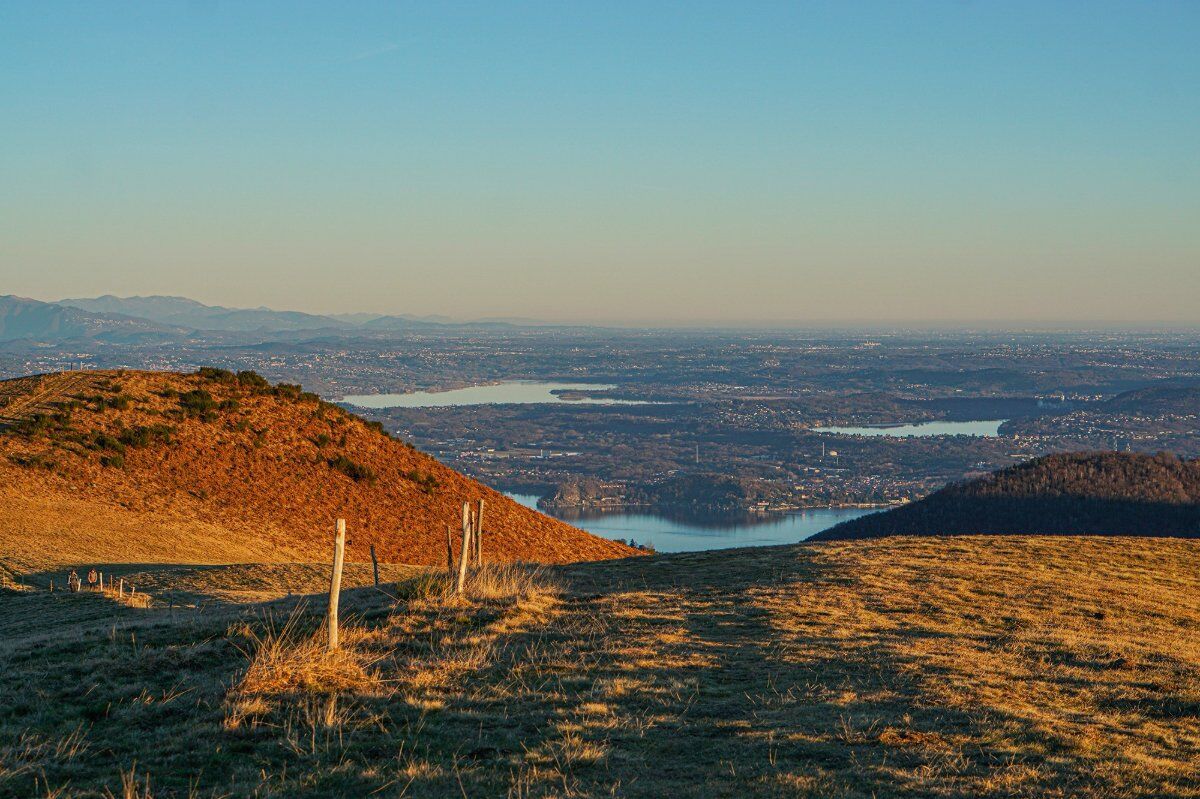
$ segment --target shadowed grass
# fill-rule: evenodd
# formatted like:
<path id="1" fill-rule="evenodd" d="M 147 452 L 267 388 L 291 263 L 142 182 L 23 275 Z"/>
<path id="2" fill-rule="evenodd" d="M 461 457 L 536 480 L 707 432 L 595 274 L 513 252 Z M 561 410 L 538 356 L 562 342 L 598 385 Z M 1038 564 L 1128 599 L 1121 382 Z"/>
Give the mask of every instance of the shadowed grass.
<path id="1" fill-rule="evenodd" d="M 323 598 L 282 598 L 267 606 L 207 605 L 182 611 L 129 608 L 99 597 L 22 590 L 0 601 L 0 796 L 119 797 L 136 761 L 136 791 L 152 776 L 154 797 L 360 797 L 796 797 L 1200 797 L 1200 542 L 1137 539 L 956 538 L 813 545 L 677 555 L 560 568 L 490 567 L 474 575 L 460 598 L 444 569 L 345 593 L 344 648 L 334 657 L 323 651 Z M 29 623 L 54 618 L 56 630 Z"/>

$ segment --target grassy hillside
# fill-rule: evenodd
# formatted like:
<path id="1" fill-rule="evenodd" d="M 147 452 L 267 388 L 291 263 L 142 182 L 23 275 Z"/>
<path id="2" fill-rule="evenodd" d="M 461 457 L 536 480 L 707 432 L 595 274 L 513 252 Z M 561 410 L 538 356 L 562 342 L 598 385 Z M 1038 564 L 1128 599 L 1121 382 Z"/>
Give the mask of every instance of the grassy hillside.
<path id="1" fill-rule="evenodd" d="M 382 429 L 293 386 L 271 386 L 256 375 L 204 370 L 192 375 L 155 372 L 75 372 L 0 382 L 0 548 L 4 559 L 23 567 L 94 561 L 218 562 L 326 560 L 334 518 L 348 519 L 350 560 L 366 561 L 372 543 L 384 561 L 421 564 L 446 563 L 446 526 L 460 528 L 461 503 L 485 499 L 485 554 L 489 559 L 553 562 L 622 557 L 634 551 L 525 508 L 385 434 Z"/>
<path id="2" fill-rule="evenodd" d="M 909 535 L 1004 534 L 1066 534 L 1200 537 L 1200 460 L 1184 460 L 1168 453 L 1154 455 L 1114 452 L 1051 454 L 973 480 L 948 486 L 913 504 L 851 520 L 817 534 L 812 540 L 832 540 Z"/>
<path id="3" fill-rule="evenodd" d="M 0 599 L 0 796 L 215 796 L 572 797 L 1199 796 L 1195 765 L 1200 759 L 1200 543 L 1179 539 L 974 537 L 825 544 L 662 556 L 481 575 L 464 603 L 442 595 L 437 577 L 414 577 L 386 590 L 351 590 L 343 602 L 353 616 L 344 654 L 330 660 L 319 653 L 319 600 L 295 616 L 296 596 L 260 606 L 220 602 L 254 579 L 255 569 L 163 570 L 155 589 L 204 595 L 194 608 L 131 607 L 111 597 L 45 592 L 49 574 L 26 575 Z"/>

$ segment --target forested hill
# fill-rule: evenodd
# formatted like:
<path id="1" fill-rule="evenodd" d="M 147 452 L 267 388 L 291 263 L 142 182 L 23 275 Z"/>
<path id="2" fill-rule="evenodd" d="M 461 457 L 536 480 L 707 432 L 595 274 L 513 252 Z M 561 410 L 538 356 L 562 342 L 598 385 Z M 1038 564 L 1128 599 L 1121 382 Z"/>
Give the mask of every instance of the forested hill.
<path id="1" fill-rule="evenodd" d="M 1200 460 L 1182 460 L 1170 454 L 1148 455 L 1129 453 L 1104 452 L 1060 454 L 1036 459 L 972 481 L 953 484 L 913 504 L 846 522 L 816 535 L 814 540 L 872 538 L 896 535 L 1017 534 L 1080 534 L 1200 537 Z"/>
<path id="2" fill-rule="evenodd" d="M 1107 401 L 1104 406 L 1107 411 L 1126 413 L 1195 415 L 1200 413 L 1200 386 L 1153 386 L 1122 393 Z"/>

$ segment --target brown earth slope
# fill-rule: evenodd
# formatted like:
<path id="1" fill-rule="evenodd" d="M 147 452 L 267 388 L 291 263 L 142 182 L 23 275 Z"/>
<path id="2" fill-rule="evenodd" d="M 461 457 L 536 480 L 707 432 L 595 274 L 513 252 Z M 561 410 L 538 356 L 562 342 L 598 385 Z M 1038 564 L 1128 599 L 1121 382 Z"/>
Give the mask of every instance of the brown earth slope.
<path id="1" fill-rule="evenodd" d="M 492 560 L 559 562 L 625 557 L 634 551 L 528 509 L 446 467 L 355 416 L 293 386 L 272 387 L 256 375 L 204 370 L 194 375 L 137 371 L 64 373 L 0 382 L 0 558 L 18 566 L 96 560 L 134 562 L 277 562 L 327 559 L 334 518 L 348 519 L 350 560 L 365 560 L 373 543 L 384 562 L 427 564 L 446 563 L 446 528 L 459 529 L 462 503 L 485 499 L 485 556 Z"/>

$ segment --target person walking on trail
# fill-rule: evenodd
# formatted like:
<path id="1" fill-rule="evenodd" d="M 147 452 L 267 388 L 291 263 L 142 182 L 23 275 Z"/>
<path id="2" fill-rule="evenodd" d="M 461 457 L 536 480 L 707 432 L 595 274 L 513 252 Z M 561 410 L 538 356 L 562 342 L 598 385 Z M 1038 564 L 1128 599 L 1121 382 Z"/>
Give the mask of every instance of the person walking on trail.
<path id="1" fill-rule="evenodd" d="M 67 583 L 68 583 L 68 592 L 78 592 L 80 589 L 80 579 L 78 574 L 73 568 L 69 574 Z"/>
<path id="2" fill-rule="evenodd" d="M 98 581 L 98 574 L 95 568 L 91 568 L 87 575 L 87 580 L 90 588 L 95 588 Z"/>

